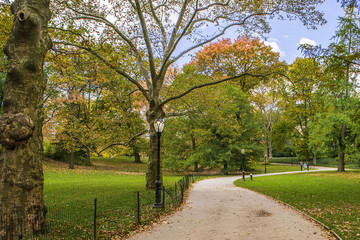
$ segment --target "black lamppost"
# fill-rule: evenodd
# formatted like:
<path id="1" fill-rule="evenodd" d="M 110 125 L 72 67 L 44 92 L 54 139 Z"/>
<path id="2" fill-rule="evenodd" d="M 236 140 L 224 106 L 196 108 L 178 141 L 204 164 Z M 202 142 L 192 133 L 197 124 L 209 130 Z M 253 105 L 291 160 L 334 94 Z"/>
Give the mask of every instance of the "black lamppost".
<path id="1" fill-rule="evenodd" d="M 163 131 L 165 126 L 165 122 L 163 119 L 159 118 L 155 120 L 154 125 L 155 131 L 157 132 L 158 142 L 158 150 L 157 155 L 158 153 L 157 160 L 157 177 L 155 183 L 155 192 L 156 196 L 155 203 L 153 206 L 154 207 L 163 207 L 163 203 L 161 201 L 161 187 L 162 183 L 160 177 L 160 141 L 161 135 Z"/>
<path id="2" fill-rule="evenodd" d="M 265 162 L 264 160 L 265 169 L 265 173 L 267 173 L 267 163 L 268 159 L 265 155 Z"/>
<path id="3" fill-rule="evenodd" d="M 245 181 L 245 170 L 244 172 L 245 164 L 245 156 L 244 158 L 245 153 L 245 149 L 241 149 L 242 159 L 243 163 L 242 166 L 243 164 L 242 169 L 242 175 L 243 179 L 241 180 Z"/>

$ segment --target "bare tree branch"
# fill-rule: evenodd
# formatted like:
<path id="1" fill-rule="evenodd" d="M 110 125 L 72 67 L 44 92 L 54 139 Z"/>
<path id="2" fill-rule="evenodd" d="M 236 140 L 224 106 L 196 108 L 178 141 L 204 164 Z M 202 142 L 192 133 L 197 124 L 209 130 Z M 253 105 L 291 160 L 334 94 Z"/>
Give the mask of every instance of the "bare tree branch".
<path id="1" fill-rule="evenodd" d="M 104 58 L 99 54 L 92 49 L 88 47 L 82 46 L 77 44 L 65 42 L 58 42 L 54 41 L 54 44 L 59 44 L 77 47 L 77 48 L 85 50 L 97 57 L 100 60 L 106 65 L 118 73 L 122 76 L 123 76 L 127 79 L 132 83 L 137 86 L 137 87 L 142 93 L 147 100 L 151 99 L 150 98 L 147 92 L 149 90 L 144 89 L 141 84 L 130 76 L 125 72 L 116 67 L 110 63 Z"/>
<path id="2" fill-rule="evenodd" d="M 164 53 L 166 49 L 166 32 L 164 27 L 161 21 L 156 14 L 153 4 L 153 1 L 149 1 L 150 7 L 153 17 L 158 25 L 161 31 L 162 39 L 162 44 Z"/>
<path id="3" fill-rule="evenodd" d="M 126 36 L 123 32 L 112 23 L 110 21 L 103 17 L 88 13 L 79 11 L 71 7 L 64 1 L 60 3 L 64 3 L 69 9 L 78 14 L 82 16 L 77 17 L 69 18 L 69 20 L 72 19 L 74 20 L 79 19 L 87 19 L 103 23 L 104 24 L 114 30 L 128 45 L 135 54 L 136 57 L 138 61 L 139 66 L 143 75 L 145 79 L 144 79 L 149 89 L 150 87 L 151 89 L 151 85 L 149 81 L 150 78 L 148 73 L 146 69 L 140 53 L 137 49 L 136 45 L 127 37 Z M 131 2 L 130 3 L 133 5 Z"/>
<path id="4" fill-rule="evenodd" d="M 140 4 L 139 0 L 135 0 L 136 8 L 137 9 L 135 9 L 138 15 L 140 21 L 141 27 L 143 33 L 147 51 L 148 52 L 148 56 L 150 68 L 151 76 L 152 78 L 156 78 L 157 74 L 156 75 L 156 70 L 153 52 L 152 43 L 151 45 L 149 34 L 146 23 Z M 153 85 L 155 82 L 156 81 L 153 81 Z"/>
<path id="5" fill-rule="evenodd" d="M 200 89 L 201 88 L 218 84 L 236 79 L 247 76 L 256 77 L 261 77 L 259 78 L 270 76 L 268 75 L 277 74 L 283 76 L 287 76 L 283 74 L 278 72 L 272 72 L 265 74 L 254 74 L 246 72 L 246 73 L 241 74 L 236 76 L 230 77 L 220 80 L 207 83 L 195 86 L 180 94 L 176 96 L 172 97 L 169 98 L 160 103 L 159 107 L 162 107 L 171 101 L 181 98 L 190 93 L 196 89 Z"/>
<path id="6" fill-rule="evenodd" d="M 99 156 L 100 154 L 100 153 L 113 146 L 119 146 L 117 145 L 125 146 L 129 146 L 132 141 L 136 138 L 140 136 L 149 131 L 150 130 L 146 129 L 141 132 L 136 134 L 130 138 L 127 142 L 128 143 L 113 143 L 107 146 L 98 152 L 97 153 Z"/>
<path id="7" fill-rule="evenodd" d="M 180 53 L 170 61 L 169 60 L 168 65 L 170 65 L 175 62 L 186 54 L 212 41 L 224 35 L 227 30 L 235 26 L 240 26 L 245 24 L 247 20 L 253 17 L 258 16 L 271 15 L 275 13 L 279 9 L 276 9 L 271 12 L 265 13 L 257 13 L 251 14 L 247 16 L 240 22 L 230 24 L 223 28 L 223 30 L 219 33 L 211 38 L 208 39 L 185 50 Z M 177 40 L 173 47 L 169 56 L 170 57 L 171 55 L 175 50 L 177 46 L 181 39 L 185 36 L 187 29 L 184 29 L 183 33 L 181 35 Z M 190 20 L 189 23 L 189 29 L 191 24 L 193 24 Z M 212 20 L 208 20 L 206 21 L 210 21 Z"/>

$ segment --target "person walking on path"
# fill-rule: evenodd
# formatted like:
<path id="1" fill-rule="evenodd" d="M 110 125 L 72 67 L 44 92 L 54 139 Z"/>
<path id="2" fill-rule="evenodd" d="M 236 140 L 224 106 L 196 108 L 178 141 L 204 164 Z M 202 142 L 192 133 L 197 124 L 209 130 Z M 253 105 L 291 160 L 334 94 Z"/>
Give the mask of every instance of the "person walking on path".
<path id="1" fill-rule="evenodd" d="M 163 220 L 161 223 L 157 224 L 148 231 L 141 232 L 129 238 L 132 240 L 170 240 L 174 239 L 179 240 L 200 240 L 251 239 L 255 240 L 262 239 L 282 239 L 287 240 L 308 239 L 313 240 L 324 239 L 331 239 L 326 231 L 319 226 L 308 220 L 296 211 L 274 201 L 267 197 L 249 190 L 244 189 L 234 186 L 233 182 L 242 177 L 226 177 L 222 178 L 207 179 L 194 184 L 186 203 L 181 210 Z"/>

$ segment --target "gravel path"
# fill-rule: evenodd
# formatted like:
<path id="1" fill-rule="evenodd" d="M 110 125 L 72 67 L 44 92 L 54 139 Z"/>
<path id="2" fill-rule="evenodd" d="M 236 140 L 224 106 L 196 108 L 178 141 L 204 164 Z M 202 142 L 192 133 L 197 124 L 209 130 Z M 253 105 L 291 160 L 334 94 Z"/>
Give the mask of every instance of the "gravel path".
<path id="1" fill-rule="evenodd" d="M 182 210 L 168 217 L 163 221 L 153 227 L 149 230 L 134 235 L 131 240 L 194 240 L 205 240 L 252 239 L 256 240 L 263 239 L 285 240 L 322 239 L 331 239 L 324 230 L 295 211 L 264 196 L 251 191 L 234 186 L 233 182 L 241 177 L 237 176 L 203 180 L 194 184 L 186 203 Z"/>

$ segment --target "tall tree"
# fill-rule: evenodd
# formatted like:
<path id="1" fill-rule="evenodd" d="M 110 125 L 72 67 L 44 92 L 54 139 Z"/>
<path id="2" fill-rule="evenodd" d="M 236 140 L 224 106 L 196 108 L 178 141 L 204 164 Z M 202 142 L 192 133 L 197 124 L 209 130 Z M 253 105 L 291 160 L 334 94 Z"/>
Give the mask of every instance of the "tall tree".
<path id="1" fill-rule="evenodd" d="M 157 138 L 153 123 L 158 117 L 166 118 L 167 114 L 164 107 L 171 101 L 178 99 L 195 89 L 252 74 L 244 72 L 237 76 L 222 77 L 204 85 L 194 87 L 177 96 L 173 96 L 165 99 L 162 95 L 161 91 L 165 83 L 166 73 L 171 65 L 188 53 L 223 36 L 228 29 L 235 28 L 240 32 L 259 33 L 270 32 L 270 27 L 266 20 L 276 16 L 282 19 L 300 19 L 306 26 L 316 29 L 316 25 L 325 23 L 322 13 L 315 9 L 316 4 L 321 4 L 324 0 L 308 0 L 302 1 L 286 0 L 278 2 L 264 0 L 258 1 L 249 0 L 245 1 L 188 0 L 172 1 L 163 0 L 159 1 L 127 0 L 129 1 L 110 1 L 110 5 L 99 5 L 100 1 L 55 1 L 62 5 L 56 11 L 58 17 L 63 17 L 53 22 L 56 28 L 77 36 L 77 42 L 70 42 L 58 41 L 59 45 L 72 45 L 90 52 L 95 55 L 110 68 L 130 81 L 142 94 L 148 103 L 147 121 L 150 126 L 150 139 L 149 162 L 146 176 L 148 189 L 155 187 L 156 171 Z M 140 79 L 136 78 L 132 72 L 133 68 L 123 68 L 122 61 L 115 63 L 110 60 L 112 55 L 104 55 L 91 44 L 92 39 L 118 46 L 125 43 L 130 49 L 128 55 L 137 59 L 133 66 L 137 68 L 141 74 Z M 79 33 L 76 29 L 87 28 L 86 34 Z M 119 54 L 114 51 L 113 55 Z"/>
<path id="2" fill-rule="evenodd" d="M 172 167 L 179 169 L 187 169 L 194 166 L 194 170 L 198 167 L 215 170 L 220 169 L 225 174 L 231 171 L 242 170 L 244 160 L 244 166 L 249 167 L 249 163 L 257 160 L 262 152 L 260 126 L 260 122 L 255 113 L 254 109 L 249 100 L 247 95 L 242 91 L 240 86 L 228 83 L 224 83 L 213 87 L 211 94 L 204 94 L 204 90 L 194 92 L 193 97 L 202 98 L 201 102 L 198 101 L 196 109 L 184 116 L 177 117 L 169 120 L 170 130 L 164 134 L 165 144 L 166 165 Z M 246 162 L 242 155 L 241 149 L 246 149 L 247 154 Z"/>
<path id="3" fill-rule="evenodd" d="M 360 47 L 360 39 L 359 35 L 360 31 L 360 19 L 358 13 L 358 9 L 351 5 L 345 9 L 346 17 L 340 19 L 339 29 L 336 33 L 335 39 L 338 41 L 330 45 L 331 53 L 332 51 L 334 56 L 339 59 L 328 59 L 328 68 L 337 82 L 338 89 L 334 89 L 335 97 L 337 97 L 334 103 L 336 107 L 335 111 L 342 116 L 341 119 L 346 118 L 354 114 L 355 104 L 359 104 L 357 99 L 358 99 L 356 88 L 357 84 L 357 79 L 359 72 L 359 65 L 358 63 L 360 59 L 359 51 Z M 337 138 L 339 146 L 339 160 L 338 171 L 345 171 L 345 155 L 352 143 L 346 139 L 353 138 L 348 136 L 352 131 L 350 130 L 352 124 L 347 123 L 347 121 L 342 121 L 342 125 L 338 129 L 341 137 Z"/>
<path id="4" fill-rule="evenodd" d="M 279 85 L 277 79 L 274 78 L 269 80 L 269 83 L 265 84 L 261 84 L 252 91 L 251 100 L 255 104 L 257 111 L 258 111 L 262 121 L 262 140 L 264 147 L 264 160 L 265 164 L 273 158 L 272 150 L 273 146 L 272 145 L 272 133 L 274 125 L 279 119 L 278 102 L 279 95 L 277 93 L 276 86 Z"/>
<path id="5" fill-rule="evenodd" d="M 4 88 L 3 108 L 4 113 L 0 118 L 0 142 L 3 148 L 0 154 L 0 216 L 10 216 L 16 209 L 22 214 L 21 219 L 29 224 L 24 227 L 28 230 L 40 231 L 45 224 L 46 209 L 43 194 L 42 147 L 43 101 L 43 96 L 46 83 L 42 70 L 46 53 L 52 46 L 52 42 L 49 36 L 47 27 L 51 14 L 49 8 L 49 0 L 28 1 L 22 0 L 15 0 L 11 6 L 11 11 L 15 17 L 10 36 L 4 49 L 9 61 L 7 76 Z M 5 231 L 0 231 L 1 235 Z"/>
<path id="6" fill-rule="evenodd" d="M 284 110 L 282 114 L 282 121 L 286 122 L 289 129 L 292 129 L 295 144 L 297 149 L 297 153 L 302 156 L 304 156 L 308 162 L 312 154 L 309 149 L 309 123 L 318 111 L 319 109 L 319 104 L 316 97 L 316 91 L 320 86 L 323 81 L 323 72 L 321 66 L 315 59 L 309 58 L 297 58 L 289 67 L 286 80 L 282 85 L 280 105 Z"/>
<path id="7" fill-rule="evenodd" d="M 129 145 L 135 152 L 136 160 L 139 161 L 138 148 L 140 148 L 139 144 L 135 144 L 136 139 L 131 139 L 134 135 L 144 130 L 143 122 L 140 118 L 137 107 L 134 103 L 136 92 L 131 94 L 134 95 L 130 97 L 131 89 L 128 82 L 123 80 L 121 76 L 114 75 L 102 63 L 94 65 L 94 56 L 87 53 L 82 53 L 78 50 L 74 49 L 64 49 L 68 54 L 62 55 L 55 49 L 50 56 L 47 67 L 49 79 L 46 102 L 47 121 L 45 127 L 46 132 L 49 137 L 46 139 L 57 145 L 60 141 L 65 153 L 75 151 L 87 152 L 86 164 L 90 166 L 90 154 L 95 153 L 100 154 L 111 146 L 122 145 Z M 69 160 L 69 166 L 73 167 L 73 164 Z"/>
<path id="8" fill-rule="evenodd" d="M 238 163 L 242 159 L 240 148 L 248 148 L 247 156 L 257 156 L 260 148 L 259 137 L 260 139 L 259 124 L 260 120 L 255 116 L 253 107 L 249 105 L 251 101 L 247 99 L 260 84 L 266 82 L 267 78 L 259 79 L 249 77 L 236 82 L 220 84 L 209 89 L 202 89 L 186 96 L 170 105 L 168 110 L 173 111 L 170 107 L 177 108 L 177 112 L 185 112 L 190 109 L 185 117 L 171 121 L 171 128 L 177 133 L 175 138 L 171 133 L 171 139 L 166 138 L 168 143 L 182 147 L 179 149 L 167 148 L 166 153 L 170 159 L 181 159 L 178 164 L 171 160 L 171 166 L 178 165 L 182 167 L 188 167 L 190 162 L 195 165 L 199 163 L 204 167 L 216 167 L 222 163 L 224 173 L 242 165 Z M 171 87 L 173 95 L 177 89 L 180 93 L 195 84 L 207 83 L 209 78 L 217 79 L 223 77 L 238 75 L 244 72 L 261 74 L 269 72 L 269 69 L 281 71 L 285 64 L 279 61 L 279 55 L 258 39 L 247 36 L 239 37 L 233 42 L 229 39 L 225 39 L 209 44 L 196 54 L 192 62 L 183 69 L 183 73 L 179 74 L 172 83 Z"/>
<path id="9" fill-rule="evenodd" d="M 356 138 L 350 137 L 353 141 L 349 141 L 349 136 L 354 130 L 351 123 L 355 119 L 352 117 L 356 115 L 357 108 L 359 108 L 358 97 L 358 87 L 357 78 L 359 73 L 360 59 L 359 51 L 360 47 L 360 21 L 357 1 L 342 1 L 345 9 L 345 16 L 340 18 L 339 24 L 339 28 L 334 37 L 334 42 L 324 49 L 319 46 L 312 47 L 310 46 L 302 46 L 305 53 L 318 58 L 323 61 L 327 73 L 330 79 L 327 87 L 324 91 L 324 95 L 328 96 L 328 103 L 331 103 L 328 109 L 332 114 L 332 118 L 328 118 L 328 126 L 331 119 L 334 127 L 338 127 L 337 130 L 338 134 L 334 134 L 338 138 L 335 138 L 337 144 L 337 148 L 339 159 L 338 171 L 344 171 L 346 154 Z M 342 120 L 343 124 L 339 125 Z"/>

